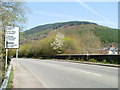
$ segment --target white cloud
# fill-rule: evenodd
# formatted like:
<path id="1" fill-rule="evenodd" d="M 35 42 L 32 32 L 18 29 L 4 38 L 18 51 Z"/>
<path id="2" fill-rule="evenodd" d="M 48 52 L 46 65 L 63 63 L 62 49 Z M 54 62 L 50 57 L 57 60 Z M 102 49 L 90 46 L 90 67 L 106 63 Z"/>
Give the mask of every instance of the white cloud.
<path id="1" fill-rule="evenodd" d="M 108 18 L 102 15 L 91 7 L 86 4 L 83 2 L 81 1 L 83 0 L 76 0 L 76 2 L 78 2 L 80 6 L 84 7 L 86 9 L 94 14 L 100 18 L 101 18 L 102 21 L 106 22 L 106 24 L 109 24 L 113 26 L 116 26 L 116 24 L 114 23 Z"/>
<path id="2" fill-rule="evenodd" d="M 34 13 L 36 13 L 42 15 L 48 16 L 52 16 L 53 18 L 56 17 L 63 19 L 65 19 L 66 21 L 66 19 L 70 21 L 74 20 L 75 21 L 88 21 L 97 23 L 101 25 L 108 26 L 115 28 L 117 28 L 117 24 L 113 23 L 108 19 L 103 16 L 102 16 L 98 13 L 95 11 L 92 11 L 94 10 L 89 8 L 89 11 L 90 9 L 93 13 L 94 12 L 94 14 L 95 14 L 103 19 L 103 21 L 101 21 L 95 20 L 97 21 L 94 20 L 83 18 L 73 16 L 62 14 L 60 14 L 56 13 L 58 14 L 54 13 L 43 12 L 35 10 L 34 9 Z M 87 9 L 88 7 L 88 6 L 84 4 L 84 7 L 85 5 Z"/>
<path id="3" fill-rule="evenodd" d="M 74 19 L 75 20 L 76 19 L 77 21 L 78 17 L 76 17 L 68 15 L 57 13 L 53 13 L 43 12 L 35 10 L 34 12 L 41 15 L 51 16 L 56 17 L 68 19 L 71 19 L 69 20 Z M 80 18 L 79 17 L 79 19 L 80 19 Z"/>

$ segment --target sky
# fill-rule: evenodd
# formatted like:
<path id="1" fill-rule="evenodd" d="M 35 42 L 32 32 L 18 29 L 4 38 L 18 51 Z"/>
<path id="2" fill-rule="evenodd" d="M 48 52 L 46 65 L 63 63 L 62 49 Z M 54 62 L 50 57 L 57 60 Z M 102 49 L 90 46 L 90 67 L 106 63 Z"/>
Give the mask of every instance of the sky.
<path id="1" fill-rule="evenodd" d="M 47 24 L 60 22 L 75 21 L 85 21 L 94 22 L 100 25 L 101 25 L 113 28 L 118 28 L 118 3 L 116 2 L 77 2 L 79 0 L 76 0 L 76 2 L 30 2 L 26 2 L 26 6 L 28 6 L 31 10 L 32 12 L 28 14 L 27 15 L 28 19 L 25 30 L 26 29 L 27 30 L 36 26 Z"/>

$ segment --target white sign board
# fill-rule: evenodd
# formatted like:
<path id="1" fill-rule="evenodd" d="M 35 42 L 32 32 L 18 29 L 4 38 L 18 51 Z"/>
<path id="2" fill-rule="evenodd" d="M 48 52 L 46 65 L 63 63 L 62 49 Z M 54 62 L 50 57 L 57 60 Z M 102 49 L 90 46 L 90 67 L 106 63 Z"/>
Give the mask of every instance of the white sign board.
<path id="1" fill-rule="evenodd" d="M 19 27 L 10 26 L 6 26 L 5 35 L 5 48 L 17 48 L 15 49 L 19 48 Z"/>

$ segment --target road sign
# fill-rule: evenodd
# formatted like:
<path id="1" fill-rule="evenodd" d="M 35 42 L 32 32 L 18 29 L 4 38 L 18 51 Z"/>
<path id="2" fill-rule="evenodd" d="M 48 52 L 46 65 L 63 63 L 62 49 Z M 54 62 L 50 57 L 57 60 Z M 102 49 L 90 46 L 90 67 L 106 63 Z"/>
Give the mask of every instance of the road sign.
<path id="1" fill-rule="evenodd" d="M 5 48 L 9 48 L 7 49 L 12 48 L 17 48 L 15 49 L 19 48 L 19 27 L 10 26 L 6 26 L 5 31 Z"/>

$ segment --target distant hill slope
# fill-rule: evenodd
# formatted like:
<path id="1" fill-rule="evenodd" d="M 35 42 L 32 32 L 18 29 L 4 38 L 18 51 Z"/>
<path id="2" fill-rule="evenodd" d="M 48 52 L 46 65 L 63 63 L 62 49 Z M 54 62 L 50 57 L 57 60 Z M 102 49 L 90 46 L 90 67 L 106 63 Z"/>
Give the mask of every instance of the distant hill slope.
<path id="1" fill-rule="evenodd" d="M 52 30 L 57 29 L 61 27 L 66 26 L 66 27 L 69 26 L 84 25 L 91 24 L 98 25 L 95 23 L 83 21 L 71 21 L 69 22 L 64 22 L 51 24 L 41 25 L 33 28 L 29 30 L 25 31 L 25 35 L 27 35 L 37 33 L 40 31 L 46 30 L 49 29 L 54 29 Z"/>
<path id="2" fill-rule="evenodd" d="M 94 54 L 108 54 L 108 50 L 105 48 L 110 48 L 111 44 L 114 43 L 116 47 L 117 46 L 118 40 L 118 30 L 103 26 L 99 25 L 95 23 L 87 22 L 74 21 L 70 22 L 67 22 L 51 24 L 44 25 L 35 27 L 31 29 L 24 32 L 21 32 L 20 36 L 21 42 L 21 46 L 19 50 L 19 55 L 23 57 L 29 57 L 33 56 L 36 57 L 40 57 L 40 55 L 46 55 L 65 54 L 87 54 L 85 53 Z"/>
<path id="3" fill-rule="evenodd" d="M 79 34 L 79 36 L 85 37 L 84 33 L 83 35 L 84 31 L 89 30 L 96 35 L 100 39 L 102 43 L 107 43 L 118 42 L 118 31 L 119 30 L 110 28 L 103 26 L 99 25 L 95 23 L 82 21 L 70 21 L 72 22 L 67 22 L 57 23 L 44 25 L 38 26 L 26 31 L 21 33 L 21 41 L 25 42 L 23 41 L 27 40 L 25 41 L 37 40 L 47 37 L 49 33 L 55 31 L 59 31 L 64 33 L 68 35 L 70 34 L 74 34 L 75 35 Z"/>

